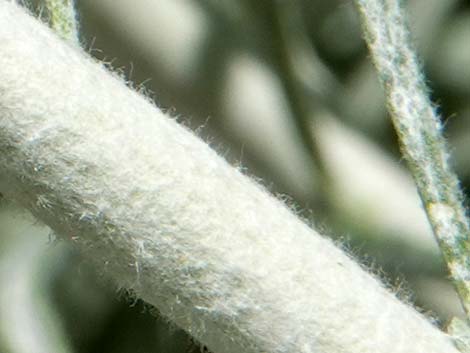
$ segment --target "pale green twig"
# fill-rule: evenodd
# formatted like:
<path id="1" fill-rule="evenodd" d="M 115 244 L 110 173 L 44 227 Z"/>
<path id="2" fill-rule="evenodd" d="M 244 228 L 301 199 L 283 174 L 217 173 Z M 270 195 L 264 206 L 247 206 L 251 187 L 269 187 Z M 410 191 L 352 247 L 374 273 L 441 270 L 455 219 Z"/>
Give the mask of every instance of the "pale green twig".
<path id="1" fill-rule="evenodd" d="M 455 344 L 459 350 L 463 353 L 470 353 L 470 331 L 467 323 L 457 318 L 453 318 L 447 328 L 447 330 L 454 338 Z"/>
<path id="2" fill-rule="evenodd" d="M 451 169 L 448 162 L 449 156 L 448 149 L 442 134 L 442 127 L 439 117 L 430 101 L 427 87 L 415 52 L 411 45 L 411 38 L 398 0 L 356 0 L 362 19 L 366 41 L 386 92 L 388 107 L 405 156 L 412 172 L 428 217 L 467 315 L 470 315 L 470 257 L 469 226 L 462 200 L 463 196 L 456 176 Z"/>
<path id="3" fill-rule="evenodd" d="M 73 0 L 44 0 L 46 8 L 49 12 L 50 16 L 51 27 L 63 38 L 72 42 L 78 42 L 78 32 L 75 9 Z"/>

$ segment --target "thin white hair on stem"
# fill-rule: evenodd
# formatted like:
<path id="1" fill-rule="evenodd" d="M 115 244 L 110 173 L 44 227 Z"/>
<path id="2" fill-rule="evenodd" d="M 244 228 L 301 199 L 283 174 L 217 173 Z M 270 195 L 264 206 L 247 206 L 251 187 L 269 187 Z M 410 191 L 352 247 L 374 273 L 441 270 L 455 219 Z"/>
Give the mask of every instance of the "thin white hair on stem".
<path id="1" fill-rule="evenodd" d="M 355 0 L 362 17 L 365 38 L 386 93 L 388 107 L 404 154 L 412 173 L 429 220 L 446 262 L 448 269 L 467 315 L 470 313 L 470 228 L 463 202 L 463 195 L 460 189 L 458 179 L 449 164 L 450 155 L 442 132 L 443 128 L 435 107 L 430 100 L 428 88 L 418 59 L 414 49 L 401 4 L 400 0 Z"/>
<path id="2" fill-rule="evenodd" d="M 49 12 L 50 18 L 51 27 L 63 38 L 71 42 L 78 43 L 79 41 L 79 36 L 77 16 L 74 5 L 74 0 L 44 0 L 45 6 Z"/>
<path id="3" fill-rule="evenodd" d="M 113 278 L 119 286 L 134 291 L 137 296 L 158 308 L 161 314 L 189 333 L 213 352 L 286 353 L 292 352 L 311 353 L 457 353 L 450 339 L 411 307 L 403 303 L 329 240 L 310 228 L 282 203 L 253 181 L 232 167 L 189 130 L 167 116 L 76 47 L 59 40 L 48 28 L 11 3 L 0 0 L 0 134 L 0 175 L 6 179 L 8 187 L 0 191 L 25 207 L 59 234 L 81 249 L 87 259 Z"/>

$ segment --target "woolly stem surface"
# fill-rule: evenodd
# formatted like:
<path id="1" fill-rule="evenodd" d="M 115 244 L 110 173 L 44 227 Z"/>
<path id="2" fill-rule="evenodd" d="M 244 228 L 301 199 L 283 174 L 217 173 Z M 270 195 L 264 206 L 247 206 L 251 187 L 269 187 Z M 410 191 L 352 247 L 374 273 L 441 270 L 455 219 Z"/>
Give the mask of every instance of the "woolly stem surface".
<path id="1" fill-rule="evenodd" d="M 74 6 L 74 0 L 45 0 L 45 5 L 50 15 L 51 27 L 63 38 L 69 41 L 78 43 L 79 39 L 79 34 L 77 26 L 76 14 Z"/>
<path id="2" fill-rule="evenodd" d="M 415 53 L 399 0 L 356 0 L 362 19 L 366 41 L 372 54 L 372 57 L 386 92 L 388 107 L 404 154 L 412 173 L 433 230 L 442 252 L 454 284 L 460 297 L 468 317 L 470 313 L 470 228 L 462 200 L 463 196 L 456 176 L 449 165 L 449 153 L 442 132 L 442 125 L 439 117 L 429 98 L 428 90 Z"/>
<path id="3" fill-rule="evenodd" d="M 144 97 L 131 90 L 119 79 L 78 49 L 60 40 L 46 27 L 11 2 L 0 0 L 0 151 L 1 192 L 20 203 L 60 235 L 74 243 L 98 269 L 107 273 L 120 285 L 156 307 L 166 317 L 188 332 L 214 352 L 397 353 L 457 353 L 451 340 L 412 308 L 402 303 L 378 281 L 366 272 L 331 242 L 310 228 L 260 186 L 230 166 L 195 135 L 166 116 Z"/>

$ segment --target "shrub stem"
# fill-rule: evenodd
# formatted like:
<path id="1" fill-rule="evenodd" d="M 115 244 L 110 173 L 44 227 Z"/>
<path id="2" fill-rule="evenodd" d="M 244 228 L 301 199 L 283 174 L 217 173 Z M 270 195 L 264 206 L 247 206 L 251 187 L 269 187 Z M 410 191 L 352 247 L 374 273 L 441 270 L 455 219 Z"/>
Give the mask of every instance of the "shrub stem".
<path id="1" fill-rule="evenodd" d="M 44 0 L 46 8 L 49 12 L 50 16 L 51 27 L 63 38 L 72 42 L 78 43 L 79 39 L 78 24 L 77 26 L 76 14 L 74 6 L 74 0 Z"/>
<path id="2" fill-rule="evenodd" d="M 435 108 L 429 98 L 429 91 L 420 67 L 405 20 L 399 0 L 355 0 L 362 17 L 365 38 L 386 93 L 388 108 L 404 154 L 412 173 L 428 217 L 467 316 L 470 314 L 470 257 L 469 224 L 463 204 L 463 196 L 456 176 L 449 165 L 450 154 L 442 133 L 442 125 Z"/>

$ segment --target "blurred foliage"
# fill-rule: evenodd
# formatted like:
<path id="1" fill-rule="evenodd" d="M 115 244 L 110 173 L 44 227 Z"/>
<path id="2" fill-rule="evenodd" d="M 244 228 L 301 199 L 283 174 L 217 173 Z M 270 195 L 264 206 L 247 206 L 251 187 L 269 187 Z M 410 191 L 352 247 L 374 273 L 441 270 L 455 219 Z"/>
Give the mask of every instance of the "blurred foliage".
<path id="1" fill-rule="evenodd" d="M 78 5 L 82 45 L 88 52 L 119 72 L 134 87 L 154 99 L 157 105 L 193 129 L 229 161 L 257 179 L 291 206 L 298 214 L 335 239 L 375 273 L 384 279 L 397 294 L 412 302 L 442 324 L 452 316 L 462 314 L 457 298 L 447 280 L 442 264 L 401 158 L 394 133 L 386 112 L 382 93 L 362 40 L 358 18 L 351 0 L 295 0 L 289 1 L 255 0 L 79 0 Z M 23 277 L 28 279 L 27 293 L 11 299 L 11 309 L 35 308 L 44 314 L 31 312 L 28 320 L 18 326 L 5 325 L 7 308 L 0 306 L 0 352 L 26 352 L 20 344 L 11 346 L 3 336 L 15 337 L 14 330 L 20 330 L 20 337 L 31 337 L 31 352 L 47 351 L 46 345 L 55 342 L 55 352 L 95 353 L 199 352 L 203 350 L 184 333 L 169 324 L 152 308 L 115 287 L 92 268 L 69 245 L 51 243 L 48 231 L 1 199 L 0 218 L 0 279 L 4 301 Z M 470 2 L 462 0 L 410 0 L 406 2 L 415 39 L 432 92 L 444 120 L 449 141 L 455 156 L 454 163 L 466 192 L 470 188 Z M 17 268 L 23 261 L 23 255 L 35 259 L 24 264 L 21 274 Z M 38 338 L 39 331 L 52 338 L 46 344 Z M 30 5 L 40 9 L 40 0 Z M 35 243 L 24 239 L 38 238 Z"/>

